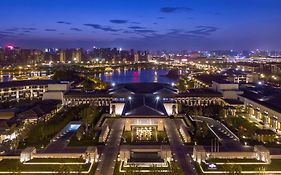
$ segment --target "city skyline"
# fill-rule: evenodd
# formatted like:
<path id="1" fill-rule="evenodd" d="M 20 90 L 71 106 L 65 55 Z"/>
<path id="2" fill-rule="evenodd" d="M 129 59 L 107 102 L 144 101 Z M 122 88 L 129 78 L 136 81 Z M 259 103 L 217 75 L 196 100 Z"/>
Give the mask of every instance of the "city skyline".
<path id="1" fill-rule="evenodd" d="M 80 1 L 41 1 L 39 2 L 31 0 L 27 2 L 22 2 L 17 0 L 12 2 L 0 2 L 3 9 L 0 13 L 2 17 L 2 23 L 0 29 L 0 45 L 6 46 L 10 44 L 28 48 L 33 48 L 56 47 L 60 48 L 77 47 L 89 48 L 94 46 L 101 47 L 114 47 L 127 49 L 131 48 L 149 50 L 180 50 L 184 49 L 195 50 L 230 49 L 239 50 L 246 49 L 269 49 L 276 50 L 280 49 L 280 41 L 281 35 L 279 32 L 281 25 L 277 23 L 281 18 L 278 7 L 281 5 L 281 2 L 275 1 L 252 1 L 254 0 L 224 2 L 222 1 L 191 1 L 187 2 L 183 1 L 134 1 L 134 3 L 127 1 L 107 1 L 107 3 L 100 1 L 83 1 L 83 5 Z"/>

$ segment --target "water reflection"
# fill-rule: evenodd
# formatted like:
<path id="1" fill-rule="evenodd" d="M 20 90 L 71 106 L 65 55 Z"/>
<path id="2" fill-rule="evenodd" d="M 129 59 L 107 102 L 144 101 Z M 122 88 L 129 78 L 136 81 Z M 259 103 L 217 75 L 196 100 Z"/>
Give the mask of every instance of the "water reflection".
<path id="1" fill-rule="evenodd" d="M 164 69 L 152 70 L 154 69 L 136 69 L 130 70 L 132 69 L 128 69 L 124 70 L 116 70 L 110 73 L 104 74 L 103 74 L 100 76 L 101 80 L 105 81 L 105 82 L 121 84 L 119 83 L 130 83 L 149 82 L 153 82 L 166 83 L 170 84 L 175 82 L 177 80 L 175 79 L 169 78 L 166 76 L 165 76 L 168 72 L 168 70 Z"/>

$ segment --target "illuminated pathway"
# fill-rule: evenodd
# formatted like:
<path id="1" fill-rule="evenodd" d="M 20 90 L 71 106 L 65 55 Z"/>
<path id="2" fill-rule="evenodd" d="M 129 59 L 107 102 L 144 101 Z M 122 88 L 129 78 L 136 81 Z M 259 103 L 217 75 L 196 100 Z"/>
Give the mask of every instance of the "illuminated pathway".
<path id="1" fill-rule="evenodd" d="M 185 175 L 197 175 L 197 174 L 193 165 L 190 157 L 188 153 L 189 153 L 188 147 L 184 145 L 183 144 L 179 134 L 177 131 L 175 122 L 171 119 L 166 119 L 165 122 L 165 126 L 167 134 L 169 139 L 170 145 L 171 150 L 174 155 L 175 162 L 176 161 L 179 165 L 180 167 L 183 171 Z"/>
<path id="2" fill-rule="evenodd" d="M 111 129 L 110 134 L 106 143 L 106 145 L 102 153 L 98 163 L 97 169 L 95 174 L 98 175 L 113 175 L 114 170 L 118 153 L 119 151 L 119 147 L 123 130 L 124 124 L 124 120 L 120 119 L 108 119 L 112 121 L 108 121 L 108 122 L 112 122 L 112 126 Z"/>

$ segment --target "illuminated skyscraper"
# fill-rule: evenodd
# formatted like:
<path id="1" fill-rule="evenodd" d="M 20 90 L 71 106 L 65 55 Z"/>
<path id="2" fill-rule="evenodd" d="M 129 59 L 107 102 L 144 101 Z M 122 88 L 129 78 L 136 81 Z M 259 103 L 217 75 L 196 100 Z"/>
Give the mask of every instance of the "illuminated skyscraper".
<path id="1" fill-rule="evenodd" d="M 66 54 L 64 50 L 60 50 L 60 61 L 61 63 L 65 63 L 66 61 Z"/>
<path id="2" fill-rule="evenodd" d="M 79 48 L 75 49 L 74 49 L 72 53 L 72 60 L 75 62 L 80 63 L 81 62 L 82 52 L 81 54 L 81 49 Z"/>
<path id="3" fill-rule="evenodd" d="M 139 60 L 139 53 L 137 51 L 134 55 L 134 62 L 138 62 Z"/>

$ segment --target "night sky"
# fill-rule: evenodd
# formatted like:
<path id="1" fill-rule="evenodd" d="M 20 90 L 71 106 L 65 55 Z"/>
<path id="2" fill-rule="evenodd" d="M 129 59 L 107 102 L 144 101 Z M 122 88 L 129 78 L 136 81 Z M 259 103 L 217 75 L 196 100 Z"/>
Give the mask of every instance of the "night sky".
<path id="1" fill-rule="evenodd" d="M 99 47 L 114 47 L 128 49 L 128 48 L 154 50 L 166 49 L 167 50 L 180 50 L 184 49 L 193 50 L 232 49 L 281 49 L 281 0 L 98 0 L 0 0 L 0 46 L 11 44 L 27 48 L 35 48 L 56 47 L 60 48 L 73 47 L 78 47 L 89 48 L 94 46 Z"/>

